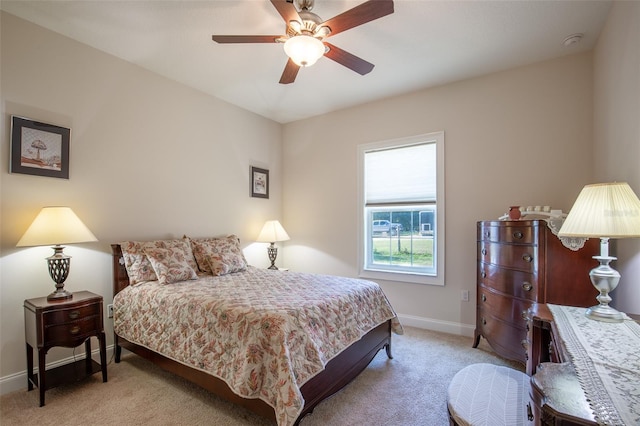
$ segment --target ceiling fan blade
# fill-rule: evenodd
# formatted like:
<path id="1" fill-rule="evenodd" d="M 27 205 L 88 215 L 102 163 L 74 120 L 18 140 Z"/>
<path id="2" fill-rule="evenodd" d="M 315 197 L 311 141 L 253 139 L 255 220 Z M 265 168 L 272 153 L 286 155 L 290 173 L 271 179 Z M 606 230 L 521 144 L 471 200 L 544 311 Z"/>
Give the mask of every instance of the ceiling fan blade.
<path id="1" fill-rule="evenodd" d="M 281 84 L 289 84 L 294 82 L 296 78 L 298 72 L 300 68 L 300 66 L 296 64 L 289 58 L 279 82 Z"/>
<path id="2" fill-rule="evenodd" d="M 346 67 L 362 75 L 364 75 L 372 71 L 374 67 L 374 65 L 354 55 L 327 42 L 323 42 L 329 49 L 329 51 L 325 53 L 325 56 Z"/>
<path id="3" fill-rule="evenodd" d="M 283 18 L 288 28 L 290 21 L 298 21 L 302 22 L 292 0 L 271 0 L 271 2 L 276 9 Z"/>
<path id="4" fill-rule="evenodd" d="M 218 43 L 276 43 L 276 39 L 283 37 L 280 35 L 213 35 L 212 40 Z"/>
<path id="5" fill-rule="evenodd" d="M 393 0 L 370 0 L 357 6 L 322 23 L 321 26 L 328 26 L 331 30 L 331 36 L 360 25 L 388 15 L 394 12 L 394 7 Z"/>

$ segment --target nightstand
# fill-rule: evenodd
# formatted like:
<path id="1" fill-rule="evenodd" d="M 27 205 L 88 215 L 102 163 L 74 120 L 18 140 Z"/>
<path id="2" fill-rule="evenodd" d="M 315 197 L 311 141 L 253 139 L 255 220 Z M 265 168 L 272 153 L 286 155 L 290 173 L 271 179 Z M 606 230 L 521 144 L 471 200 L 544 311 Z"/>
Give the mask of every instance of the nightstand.
<path id="1" fill-rule="evenodd" d="M 103 324 L 103 297 L 87 291 L 73 292 L 73 298 L 60 302 L 48 302 L 46 297 L 25 300 L 24 305 L 26 345 L 28 391 L 33 390 L 35 384 L 40 390 L 40 407 L 45 405 L 44 392 L 66 382 L 78 381 L 101 370 L 103 382 L 107 382 L 106 347 L 105 336 Z M 49 349 L 58 346 L 72 348 L 80 346 L 84 342 L 86 358 L 48 370 L 45 367 L 45 358 Z M 90 336 L 95 336 L 99 339 L 100 353 L 100 364 L 92 360 Z M 34 347 L 38 349 L 38 374 L 33 374 L 33 351 Z"/>

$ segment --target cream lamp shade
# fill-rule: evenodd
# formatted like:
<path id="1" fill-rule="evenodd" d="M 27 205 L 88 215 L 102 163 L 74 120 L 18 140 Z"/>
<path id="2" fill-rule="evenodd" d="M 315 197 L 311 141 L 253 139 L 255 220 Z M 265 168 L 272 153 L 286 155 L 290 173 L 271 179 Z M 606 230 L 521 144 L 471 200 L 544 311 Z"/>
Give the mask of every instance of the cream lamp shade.
<path id="1" fill-rule="evenodd" d="M 601 293 L 596 297 L 600 304 L 586 310 L 586 315 L 592 319 L 610 322 L 622 322 L 626 316 L 607 305 L 613 300 L 608 294 L 617 287 L 621 275 L 608 264 L 617 258 L 609 256 L 609 239 L 640 237 L 640 201 L 629 185 L 624 182 L 614 182 L 588 185 L 583 188 L 570 211 L 558 234 L 561 237 L 596 237 L 601 239 L 601 255 L 593 257 L 601 263 L 589 273 L 594 287 Z"/>
<path id="2" fill-rule="evenodd" d="M 640 237 L 640 201 L 629 185 L 623 182 L 619 183 L 609 183 L 588 185 L 583 188 L 570 211 L 559 232 L 559 236 L 576 237 L 597 237 L 620 238 Z"/>
<path id="3" fill-rule="evenodd" d="M 48 296 L 48 300 L 53 301 L 70 299 L 73 295 L 64 289 L 64 282 L 68 275 L 70 267 L 70 257 L 64 254 L 62 244 L 67 244 L 98 241 L 95 236 L 69 207 L 44 207 L 37 216 L 17 244 L 18 247 L 27 246 L 53 245 L 54 255 L 47 258 L 50 276 L 56 283 L 56 290 Z"/>
<path id="4" fill-rule="evenodd" d="M 268 220 L 264 225 L 258 237 L 257 242 L 277 242 L 290 240 L 289 236 L 278 220 Z"/>
<path id="5" fill-rule="evenodd" d="M 277 270 L 275 263 L 277 256 L 277 249 L 274 244 L 275 242 L 291 240 L 289 236 L 278 220 L 269 220 L 264 225 L 257 239 L 258 242 L 269 242 L 270 244 L 267 250 L 268 252 L 268 256 L 271 262 L 269 269 Z"/>
<path id="6" fill-rule="evenodd" d="M 324 55 L 325 51 L 325 45 L 317 38 L 310 35 L 302 34 L 289 38 L 284 44 L 284 50 L 288 57 L 299 66 L 306 67 L 313 65 L 318 59 Z"/>

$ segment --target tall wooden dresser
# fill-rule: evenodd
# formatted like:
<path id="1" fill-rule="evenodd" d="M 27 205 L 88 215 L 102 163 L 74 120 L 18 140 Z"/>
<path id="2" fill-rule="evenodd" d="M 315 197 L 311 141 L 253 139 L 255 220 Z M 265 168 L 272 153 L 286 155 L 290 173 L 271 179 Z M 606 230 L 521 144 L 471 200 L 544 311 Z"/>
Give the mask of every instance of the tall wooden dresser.
<path id="1" fill-rule="evenodd" d="M 526 363 L 527 353 L 527 313 L 533 302 L 590 307 L 598 303 L 595 298 L 598 293 L 590 282 L 589 271 L 599 264 L 591 257 L 599 253 L 599 239 L 589 239 L 582 248 L 576 251 L 567 248 L 551 230 L 545 220 L 508 220 L 504 221 L 483 221 L 477 223 L 477 314 L 474 347 L 478 346 L 480 337 L 484 337 L 495 351 L 502 357 Z"/>

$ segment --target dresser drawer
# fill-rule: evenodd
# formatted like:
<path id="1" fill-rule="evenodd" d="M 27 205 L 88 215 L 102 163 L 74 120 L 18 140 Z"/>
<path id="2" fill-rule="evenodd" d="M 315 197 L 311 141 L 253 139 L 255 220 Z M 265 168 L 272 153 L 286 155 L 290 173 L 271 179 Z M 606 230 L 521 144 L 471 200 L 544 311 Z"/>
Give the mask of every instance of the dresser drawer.
<path id="1" fill-rule="evenodd" d="M 515 243 L 528 244 L 534 244 L 537 240 L 537 228 L 530 226 L 490 226 L 481 224 L 478 236 L 482 241 L 493 242 Z"/>
<path id="2" fill-rule="evenodd" d="M 494 289 L 496 291 L 519 298 L 533 301 L 537 301 L 538 297 L 538 283 L 535 273 L 507 269 L 490 263 L 478 262 L 478 284 L 485 287 Z"/>
<path id="3" fill-rule="evenodd" d="M 44 337 L 45 341 L 52 345 L 61 346 L 73 347 L 77 346 L 79 340 L 83 340 L 89 336 L 95 335 L 97 330 L 101 328 L 101 317 L 98 315 L 83 317 L 82 319 L 62 324 L 51 325 L 49 326 L 45 325 L 44 330 Z"/>
<path id="4" fill-rule="evenodd" d="M 537 247 L 533 246 L 519 245 L 505 245 L 496 243 L 478 242 L 478 260 L 486 263 L 490 263 L 510 268 L 533 273 L 537 271 Z"/>
<path id="5" fill-rule="evenodd" d="M 482 334 L 496 351 L 505 357 L 526 363 L 527 341 L 527 334 L 526 330 L 492 317 L 488 312 L 480 310 L 478 318 L 479 324 L 477 324 Z"/>
<path id="6" fill-rule="evenodd" d="M 493 292 L 483 286 L 479 287 L 478 306 L 482 313 L 487 313 L 496 318 L 509 322 L 518 327 L 526 328 L 527 320 L 527 313 L 533 302 L 509 297 Z"/>
<path id="7" fill-rule="evenodd" d="M 63 309 L 45 312 L 43 314 L 43 322 L 46 326 L 50 324 L 59 324 L 82 319 L 91 316 L 101 315 L 101 303 L 97 302 L 67 309 Z"/>

